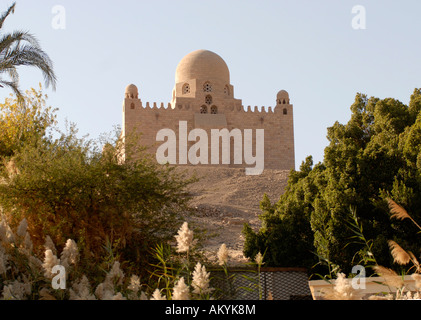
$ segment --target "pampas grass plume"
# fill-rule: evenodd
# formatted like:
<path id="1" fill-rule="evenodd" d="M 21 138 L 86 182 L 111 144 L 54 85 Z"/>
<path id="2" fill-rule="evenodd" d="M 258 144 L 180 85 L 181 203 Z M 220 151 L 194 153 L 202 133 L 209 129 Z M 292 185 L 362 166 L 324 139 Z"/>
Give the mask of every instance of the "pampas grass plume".
<path id="1" fill-rule="evenodd" d="M 191 231 L 188 227 L 188 223 L 186 222 L 185 221 L 179 230 L 178 233 L 175 237 L 175 238 L 177 242 L 177 252 L 188 252 L 193 243 L 193 231 Z"/>
<path id="2" fill-rule="evenodd" d="M 219 263 L 219 265 L 223 265 L 227 264 L 228 260 L 228 256 L 229 256 L 228 250 L 225 243 L 220 246 L 220 247 L 217 254 Z"/>
<path id="3" fill-rule="evenodd" d="M 389 207 L 391 214 L 392 212 L 391 218 L 394 218 L 399 220 L 410 219 L 420 230 L 421 228 L 413 218 L 409 215 L 405 209 L 396 203 L 396 202 L 389 198 L 387 198 L 387 200 Z"/>
<path id="4" fill-rule="evenodd" d="M 190 296 L 189 289 L 185 282 L 184 277 L 181 277 L 177 282 L 174 287 L 173 291 L 172 300 L 190 300 Z"/>
<path id="5" fill-rule="evenodd" d="M 404 283 L 402 279 L 396 272 L 391 269 L 382 266 L 376 265 L 374 268 L 375 272 L 385 279 L 386 284 L 398 288 L 404 287 Z"/>
<path id="6" fill-rule="evenodd" d="M 409 254 L 393 240 L 389 240 L 388 243 L 390 250 L 395 262 L 401 265 L 405 265 L 409 263 L 411 260 L 411 258 Z"/>

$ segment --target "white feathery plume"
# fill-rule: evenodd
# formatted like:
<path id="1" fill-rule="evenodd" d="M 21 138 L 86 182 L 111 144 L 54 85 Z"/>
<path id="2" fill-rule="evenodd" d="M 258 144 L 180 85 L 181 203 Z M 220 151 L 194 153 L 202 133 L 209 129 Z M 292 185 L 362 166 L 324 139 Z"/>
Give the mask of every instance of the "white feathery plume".
<path id="1" fill-rule="evenodd" d="M 259 251 L 255 258 L 255 262 L 260 266 L 263 265 L 263 256 L 260 251 Z"/>
<path id="2" fill-rule="evenodd" d="M 138 293 L 141 287 L 140 280 L 140 278 L 136 275 L 132 275 L 130 279 L 130 283 L 128 287 L 128 289 L 135 293 Z"/>
<path id="3" fill-rule="evenodd" d="M 109 282 L 109 283 L 117 285 L 121 285 L 123 281 L 124 277 L 124 273 L 123 272 L 120 268 L 120 263 L 117 261 L 115 261 L 111 269 L 106 276 L 105 282 Z"/>
<path id="4" fill-rule="evenodd" d="M 96 300 L 95 296 L 91 293 L 91 287 L 87 278 L 84 274 L 81 279 L 77 282 L 74 282 L 72 286 L 69 291 L 70 293 L 70 300 Z"/>
<path id="5" fill-rule="evenodd" d="M 51 237 L 47 235 L 46 238 L 44 246 L 47 251 L 47 249 L 51 250 L 54 255 L 57 255 L 57 250 L 55 246 L 53 241 L 52 241 Z"/>
<path id="6" fill-rule="evenodd" d="M 155 289 L 155 291 L 154 291 L 152 296 L 150 300 L 166 300 L 165 296 L 162 296 L 159 289 Z"/>
<path id="7" fill-rule="evenodd" d="M 3 291 L 3 299 L 6 300 L 25 300 L 27 295 L 31 294 L 31 284 L 28 282 L 20 282 L 17 280 L 14 281 L 8 285 L 4 286 Z"/>
<path id="8" fill-rule="evenodd" d="M 324 295 L 323 297 L 328 300 L 361 300 L 362 296 L 362 293 L 352 287 L 351 280 L 347 279 L 345 273 L 338 273 L 333 290 L 329 289 Z"/>
<path id="9" fill-rule="evenodd" d="M 28 262 L 31 269 L 34 273 L 37 272 L 41 271 L 43 269 L 42 264 L 43 262 L 39 259 L 33 255 L 30 255 L 28 258 Z"/>
<path id="10" fill-rule="evenodd" d="M 112 298 L 114 295 L 114 290 L 112 284 L 111 284 L 107 282 L 103 282 L 98 285 L 95 291 L 95 296 L 100 300 L 112 300 Z"/>
<path id="11" fill-rule="evenodd" d="M 62 262 L 62 264 L 66 269 L 71 265 L 76 265 L 79 260 L 79 254 L 76 242 L 71 239 L 67 239 L 66 243 L 65 247 L 64 247 L 60 257 Z"/>
<path id="12" fill-rule="evenodd" d="M 175 237 L 177 241 L 177 252 L 188 252 L 190 249 L 190 247 L 193 243 L 193 231 L 191 231 L 188 227 L 188 223 L 186 222 L 185 221 L 179 230 L 178 233 Z"/>
<path id="13" fill-rule="evenodd" d="M 343 273 L 339 273 L 336 280 L 335 285 L 335 290 L 341 299 L 339 300 L 351 300 L 360 299 L 360 295 L 358 295 L 356 291 L 352 286 L 350 282 L 346 277 L 347 276 Z"/>
<path id="14" fill-rule="evenodd" d="M 111 269 L 107 274 L 103 283 L 99 284 L 96 289 L 95 292 L 96 297 L 101 300 L 114 300 L 115 296 L 116 296 L 114 286 L 122 284 L 124 278 L 124 274 L 120 268 L 120 263 L 117 261 L 115 261 Z"/>
<path id="15" fill-rule="evenodd" d="M 227 264 L 229 255 L 227 247 L 225 243 L 223 243 L 220 247 L 217 254 L 219 263 L 219 265 L 223 265 Z"/>
<path id="16" fill-rule="evenodd" d="M 378 274 L 385 279 L 386 284 L 397 288 L 401 288 L 405 285 L 401 277 L 394 271 L 392 269 L 377 265 L 373 267 L 373 268 L 377 274 Z"/>
<path id="17" fill-rule="evenodd" d="M 60 265 L 60 259 L 57 258 L 50 249 L 48 249 L 45 251 L 45 255 L 44 262 L 42 265 L 42 266 L 44 269 L 44 275 L 45 277 L 50 279 L 54 276 L 52 273 L 52 268 L 56 265 Z"/>
<path id="18" fill-rule="evenodd" d="M 3 288 L 2 295 L 3 293 L 3 300 L 16 300 L 16 299 L 13 294 L 12 289 L 12 285 L 5 285 Z"/>
<path id="19" fill-rule="evenodd" d="M 4 217 L 2 217 L 0 224 L 0 241 L 2 241 L 6 243 L 13 243 L 15 239 L 13 232 Z"/>
<path id="20" fill-rule="evenodd" d="M 189 288 L 186 284 L 183 276 L 177 282 L 174 287 L 173 291 L 172 300 L 190 300 L 190 297 Z"/>
<path id="21" fill-rule="evenodd" d="M 210 273 L 209 274 L 206 270 L 206 266 L 202 266 L 200 262 L 198 262 L 195 267 L 195 271 L 194 269 L 193 274 L 192 287 L 194 288 L 193 293 L 200 294 L 205 294 L 209 293 L 213 291 L 213 289 L 209 287 L 210 277 L 209 279 Z"/>
<path id="22" fill-rule="evenodd" d="M 130 283 L 127 289 L 131 291 L 128 296 L 130 300 L 138 300 L 138 293 L 141 287 L 140 280 L 140 278 L 136 275 L 132 275 L 130 279 Z"/>

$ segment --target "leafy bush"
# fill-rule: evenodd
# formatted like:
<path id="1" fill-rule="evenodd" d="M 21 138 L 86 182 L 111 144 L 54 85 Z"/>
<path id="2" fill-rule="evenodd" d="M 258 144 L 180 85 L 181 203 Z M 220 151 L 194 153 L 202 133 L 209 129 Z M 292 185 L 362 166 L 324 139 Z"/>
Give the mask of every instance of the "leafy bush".
<path id="1" fill-rule="evenodd" d="M 188 211 L 189 196 L 185 188 L 195 179 L 186 177 L 184 173 L 172 167 L 158 165 L 144 153 L 142 148 L 132 143 L 137 137 L 129 137 L 123 142 L 119 137 L 119 131 L 114 136 L 102 137 L 97 140 L 77 137 L 77 131 L 72 124 L 66 133 L 56 131 L 54 135 L 46 132 L 53 132 L 54 117 L 49 109 L 43 109 L 43 103 L 30 104 L 34 100 L 28 99 L 29 109 L 16 109 L 4 114 L 1 122 L 4 126 L 12 118 L 25 119 L 25 121 L 15 120 L 20 128 L 10 131 L 14 142 L 6 145 L 8 152 L 1 154 L 3 165 L 0 165 L 0 204 L 11 226 L 15 228 L 24 217 L 30 226 L 29 232 L 37 249 L 43 243 L 47 234 L 59 248 L 63 248 L 68 239 L 74 239 L 78 244 L 85 267 L 95 273 L 102 258 L 107 252 L 104 248 L 104 244 L 108 243 L 108 250 L 117 253 L 123 261 L 131 261 L 123 268 L 134 268 L 140 270 L 149 263 L 150 256 L 147 252 L 151 246 L 170 239 L 182 220 L 182 215 Z M 11 105 L 11 101 L 6 101 L 5 105 Z M 124 150 L 126 158 L 121 158 Z"/>
<path id="2" fill-rule="evenodd" d="M 323 162 L 313 166 L 311 157 L 307 158 L 298 171 L 291 172 L 286 190 L 275 205 L 266 205 L 267 201 L 263 199 L 262 227 L 258 234 L 246 228 L 245 254 L 250 257 L 258 250 L 264 251 L 267 247 L 266 261 L 273 265 L 284 266 L 305 265 L 311 269 L 313 252 L 343 267 L 346 272 L 350 271 L 354 254 L 358 247 L 354 245 L 346 245 L 353 232 L 344 226 L 350 207 L 357 208 L 361 222 L 365 227 L 365 236 L 373 241 L 372 249 L 382 265 L 390 266 L 392 262 L 388 254 L 388 247 L 386 239 L 393 237 L 415 254 L 420 254 L 420 245 L 414 238 L 414 226 L 406 221 L 394 221 L 391 225 L 388 219 L 388 207 L 386 198 L 392 198 L 410 210 L 415 219 L 421 219 L 421 89 L 415 89 L 408 106 L 393 98 L 379 99 L 358 93 L 351 108 L 352 114 L 348 123 L 344 125 L 337 122 L 327 130 L 329 143 L 325 150 Z M 293 251 L 300 261 L 291 260 Z"/>

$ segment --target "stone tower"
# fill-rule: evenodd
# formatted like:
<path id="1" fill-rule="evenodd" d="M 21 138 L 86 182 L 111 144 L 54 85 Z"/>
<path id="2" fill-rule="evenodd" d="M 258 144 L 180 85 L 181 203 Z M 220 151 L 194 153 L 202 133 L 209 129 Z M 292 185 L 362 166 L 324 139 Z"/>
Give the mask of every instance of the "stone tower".
<path id="1" fill-rule="evenodd" d="M 224 146 L 222 136 L 221 149 L 219 155 L 220 162 L 212 162 L 211 145 L 210 138 L 216 129 L 230 133 L 241 131 L 244 137 L 243 151 L 245 152 L 246 130 L 252 130 L 252 150 L 257 157 L 257 147 L 257 132 L 264 132 L 264 169 L 272 169 L 289 170 L 295 168 L 293 117 L 293 109 L 288 93 L 284 90 L 278 91 L 275 107 L 261 108 L 244 107 L 241 99 L 234 98 L 234 88 L 230 81 L 230 73 L 227 65 L 223 59 L 215 53 L 207 50 L 198 50 L 188 54 L 181 60 L 176 69 L 175 84 L 172 94 L 172 100 L 167 105 L 147 102 L 144 106 L 139 97 L 138 88 L 132 84 L 126 87 L 125 96 L 123 104 L 123 117 L 122 136 L 128 134 L 133 131 L 142 133 L 139 143 L 148 147 L 149 152 L 156 154 L 164 140 L 156 139 L 161 129 L 171 129 L 177 136 L 177 157 L 174 164 L 183 165 L 192 164 L 182 154 L 196 144 L 197 140 L 190 138 L 189 132 L 199 132 L 194 129 L 201 129 L 201 133 L 207 133 L 209 150 L 205 153 L 209 160 L 200 162 L 196 165 L 220 165 L 230 167 L 249 167 L 246 161 L 239 161 L 234 158 L 234 150 L 238 150 L 236 138 L 228 136 L 228 142 Z M 229 161 L 223 155 L 225 146 L 230 154 Z M 201 148 L 200 152 L 207 151 Z"/>

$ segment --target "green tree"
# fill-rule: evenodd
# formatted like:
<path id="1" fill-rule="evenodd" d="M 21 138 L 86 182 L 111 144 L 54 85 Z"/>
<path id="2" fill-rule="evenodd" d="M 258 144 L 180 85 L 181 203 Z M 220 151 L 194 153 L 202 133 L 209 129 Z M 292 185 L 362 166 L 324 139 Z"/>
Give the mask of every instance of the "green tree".
<path id="1" fill-rule="evenodd" d="M 9 33 L 3 31 L 3 26 L 7 17 L 14 12 L 16 3 L 13 3 L 0 17 L 0 88 L 7 87 L 13 90 L 19 101 L 23 103 L 23 96 L 19 88 L 19 76 L 17 68 L 21 66 L 28 66 L 35 67 L 41 70 L 47 87 L 51 84 L 54 90 L 56 85 L 56 76 L 53 70 L 53 64 L 48 55 L 44 52 L 35 36 L 26 31 L 16 31 Z M 1 76 L 7 75 L 6 80 Z"/>
<path id="2" fill-rule="evenodd" d="M 67 131 L 47 134 L 53 127 L 53 117 L 35 97 L 34 104 L 26 109 L 31 111 L 24 116 L 12 108 L 12 112 L 2 116 L 0 124 L 24 118 L 22 130 L 9 126 L 14 143 L 8 144 L 0 168 L 0 205 L 11 226 L 16 227 L 23 218 L 27 219 L 34 246 L 41 249 L 47 234 L 61 250 L 67 239 L 75 239 L 82 255 L 82 267 L 94 274 L 98 274 L 99 263 L 104 260 L 104 255 L 117 255 L 120 261 L 129 261 L 125 268 L 134 268 L 139 275 L 145 272 L 145 267 L 151 257 L 148 251 L 158 243 L 172 239 L 182 221 L 182 215 L 188 211 L 189 195 L 185 188 L 194 180 L 186 177 L 184 172 L 173 167 L 159 165 L 136 144 L 131 142 L 136 137 L 129 137 L 121 141 L 119 128 L 112 136 L 104 136 L 98 139 L 79 138 L 74 125 L 70 125 Z M 123 150 L 127 156 L 126 161 L 121 157 Z M 17 105 L 10 100 L 11 106 Z"/>
<path id="3" fill-rule="evenodd" d="M 313 160 L 309 156 L 304 163 L 300 166 L 300 171 L 292 171 L 290 174 L 288 184 L 285 192 L 276 204 L 271 204 L 269 199 L 265 194 L 261 202 L 260 206 L 262 213 L 259 218 L 262 222 L 262 228 L 256 233 L 246 224 L 243 230 L 246 238 L 244 250 L 245 256 L 252 258 L 259 252 L 266 252 L 265 257 L 265 265 L 270 266 L 281 266 L 286 267 L 297 266 L 306 267 L 315 263 L 315 256 L 311 254 L 311 249 L 313 245 L 313 236 L 309 222 L 311 212 L 313 211 L 313 202 L 318 190 L 320 181 L 314 179 L 315 173 L 322 169 L 322 166 L 317 166 L 313 171 Z"/>
<path id="4" fill-rule="evenodd" d="M 56 125 L 56 114 L 57 110 L 50 107 L 46 107 L 46 102 L 47 96 L 42 93 L 41 84 L 38 90 L 32 89 L 26 91 L 22 97 L 24 101 L 24 105 L 20 104 L 17 98 L 11 94 L 3 103 L 0 103 L 0 160 L 5 157 L 10 157 L 21 148 L 28 143 L 38 141 L 47 135 L 47 131 Z"/>
<path id="5" fill-rule="evenodd" d="M 416 237 L 417 230 L 406 221 L 390 221 L 386 197 L 393 199 L 411 212 L 416 220 L 421 217 L 421 152 L 421 90 L 415 89 L 408 106 L 393 98 L 379 99 L 358 93 L 351 107 L 352 115 L 347 124 L 336 123 L 328 129 L 327 137 L 330 144 L 325 148 L 323 162 L 312 167 L 309 159 L 305 161 L 298 172 L 291 172 L 288 187 L 269 215 L 264 210 L 262 215 L 263 225 L 259 233 L 247 232 L 246 243 L 246 255 L 250 254 L 256 243 L 255 238 L 260 234 L 259 251 L 268 248 L 267 260 L 277 261 L 281 265 L 290 259 L 286 254 L 289 247 L 306 248 L 297 254 L 302 257 L 302 265 L 312 250 L 349 272 L 360 256 L 354 254 L 362 249 L 359 245 L 350 243 L 351 231 L 346 225 L 351 209 L 355 209 L 360 223 L 364 226 L 364 237 L 373 240 L 372 251 L 380 265 L 392 266 L 392 260 L 388 250 L 387 239 L 395 239 L 417 255 L 421 252 Z M 281 241 L 275 242 L 271 240 L 279 236 L 281 232 L 292 235 Z M 312 233 L 306 237 L 301 234 L 307 232 Z M 276 258 L 269 252 L 277 252 Z M 303 223 L 297 224 L 297 220 Z"/>

